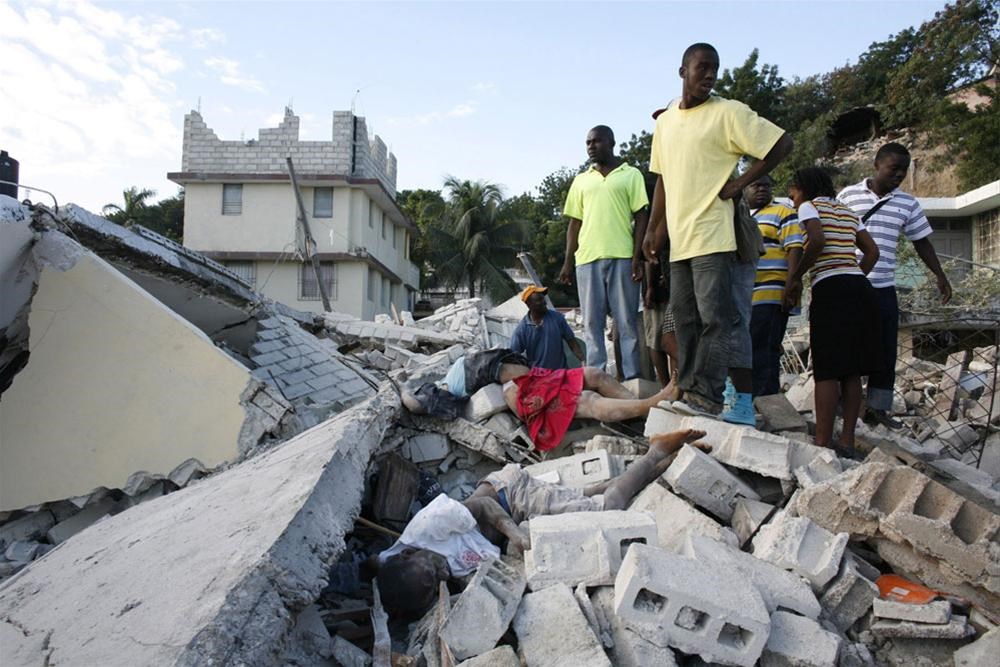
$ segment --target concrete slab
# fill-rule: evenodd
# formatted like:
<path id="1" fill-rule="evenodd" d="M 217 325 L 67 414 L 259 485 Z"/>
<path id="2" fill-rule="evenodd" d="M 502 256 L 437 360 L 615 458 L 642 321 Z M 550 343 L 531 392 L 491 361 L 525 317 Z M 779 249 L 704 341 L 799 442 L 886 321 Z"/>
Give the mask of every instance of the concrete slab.
<path id="1" fill-rule="evenodd" d="M 954 659 L 955 667 L 979 667 L 995 660 L 1000 653 L 1000 626 L 991 630 L 975 641 L 954 652 Z"/>
<path id="2" fill-rule="evenodd" d="M 754 399 L 754 407 L 764 418 L 763 430 L 770 432 L 788 431 L 805 433 L 809 430 L 806 422 L 784 394 L 778 394 L 764 396 L 759 396 Z"/>
<path id="3" fill-rule="evenodd" d="M 816 621 L 779 610 L 771 616 L 771 631 L 760 661 L 761 667 L 828 667 L 836 664 L 839 651 L 842 641 L 836 634 L 824 630 Z"/>
<path id="4" fill-rule="evenodd" d="M 525 588 L 525 580 L 522 570 L 514 568 L 499 560 L 491 560 L 481 565 L 448 614 L 440 630 L 440 636 L 448 645 L 455 657 L 460 660 L 473 657 L 491 650 L 507 630 L 516 612 Z"/>
<path id="5" fill-rule="evenodd" d="M 593 452 L 555 458 L 528 466 L 523 469 L 534 478 L 550 483 L 582 489 L 590 485 L 612 479 L 616 475 L 608 452 L 604 449 Z"/>
<path id="6" fill-rule="evenodd" d="M 951 616 L 950 622 L 943 624 L 928 624 L 897 620 L 884 619 L 875 621 L 871 626 L 871 632 L 877 636 L 922 639 L 959 639 L 975 635 L 975 629 L 967 623 L 967 616 Z"/>
<path id="7" fill-rule="evenodd" d="M 790 610 L 814 620 L 819 617 L 821 610 L 820 604 L 809 586 L 801 577 L 735 548 L 701 536 L 690 536 L 683 554 L 701 563 L 710 565 L 714 569 L 730 571 L 753 584 L 759 593 L 770 614 L 780 609 Z"/>
<path id="8" fill-rule="evenodd" d="M 475 657 L 459 663 L 457 667 L 520 667 L 521 664 L 512 646 L 504 645 Z"/>
<path id="9" fill-rule="evenodd" d="M 581 611 L 570 588 L 563 584 L 557 584 L 543 590 L 527 594 L 523 599 L 513 622 L 513 626 L 519 642 L 520 651 L 527 665 L 544 665 L 548 667 L 611 667 L 611 664 Z"/>
<path id="10" fill-rule="evenodd" d="M 732 467 L 757 473 L 769 477 L 785 480 L 789 480 L 793 478 L 790 466 L 790 444 L 786 438 L 750 429 L 739 429 L 734 431 L 719 444 L 713 443 L 711 455 L 715 459 Z"/>
<path id="11" fill-rule="evenodd" d="M 951 603 L 945 600 L 938 600 L 923 604 L 911 604 L 876 598 L 873 605 L 874 614 L 877 618 L 905 620 L 923 623 L 938 624 L 949 623 L 951 616 Z"/>
<path id="12" fill-rule="evenodd" d="M 682 551 L 688 535 L 701 535 L 736 546 L 737 538 L 730 529 L 719 524 L 716 520 L 700 511 L 659 483 L 652 483 L 636 496 L 629 507 L 630 510 L 645 512 L 651 515 L 656 523 L 659 547 L 678 553 Z"/>
<path id="13" fill-rule="evenodd" d="M 137 506 L 88 528 L 0 587 L 0 611 L 5 667 L 43 664 L 160 664 L 183 665 L 228 664 L 279 665 L 282 642 L 293 625 L 295 613 L 314 601 L 326 583 L 327 567 L 345 547 L 343 540 L 359 510 L 368 460 L 401 408 L 397 394 L 390 389 L 263 454 L 184 489 Z"/>
<path id="14" fill-rule="evenodd" d="M 534 517 L 529 522 L 531 549 L 524 553 L 524 563 L 528 586 L 534 591 L 559 583 L 575 586 L 582 583 L 588 586 L 608 585 L 613 584 L 624 555 L 632 543 L 655 544 L 658 538 L 656 523 L 649 514 L 635 511 L 606 511 L 602 512 L 578 512 Z"/>

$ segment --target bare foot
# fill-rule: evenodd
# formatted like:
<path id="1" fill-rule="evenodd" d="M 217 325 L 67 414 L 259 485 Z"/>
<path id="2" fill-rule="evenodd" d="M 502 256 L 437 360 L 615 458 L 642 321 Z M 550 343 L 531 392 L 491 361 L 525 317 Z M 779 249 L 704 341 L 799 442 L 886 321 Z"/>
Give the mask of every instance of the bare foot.
<path id="1" fill-rule="evenodd" d="M 659 434 L 655 435 L 650 438 L 650 450 L 655 449 L 665 455 L 671 454 L 677 451 L 685 444 L 690 443 L 694 443 L 707 434 L 704 430 L 692 429 L 686 429 L 669 433 Z"/>
<path id="2" fill-rule="evenodd" d="M 671 401 L 680 400 L 682 393 L 674 378 L 672 378 L 665 389 L 666 395 L 665 400 Z"/>

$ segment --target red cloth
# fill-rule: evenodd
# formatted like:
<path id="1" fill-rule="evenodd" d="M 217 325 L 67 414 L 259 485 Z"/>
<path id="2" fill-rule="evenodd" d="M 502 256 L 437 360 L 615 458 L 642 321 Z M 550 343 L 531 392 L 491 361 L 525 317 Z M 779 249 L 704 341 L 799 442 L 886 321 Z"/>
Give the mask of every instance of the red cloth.
<path id="1" fill-rule="evenodd" d="M 514 379 L 519 391 L 517 401 L 518 415 L 528 426 L 530 436 L 538 450 L 547 451 L 557 446 L 567 431 L 574 417 L 578 400 L 583 388 L 584 381 L 583 368 L 551 370 L 537 367 L 531 369 L 530 374 Z"/>

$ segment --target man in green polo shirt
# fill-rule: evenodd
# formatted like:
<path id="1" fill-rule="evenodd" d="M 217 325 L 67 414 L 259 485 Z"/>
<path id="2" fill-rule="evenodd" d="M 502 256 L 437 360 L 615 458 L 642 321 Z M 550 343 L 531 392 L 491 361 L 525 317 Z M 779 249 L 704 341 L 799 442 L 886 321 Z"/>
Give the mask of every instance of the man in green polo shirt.
<path id="1" fill-rule="evenodd" d="M 622 374 L 625 379 L 640 377 L 637 319 L 639 300 L 639 284 L 643 276 L 642 241 L 646 231 L 648 199 L 642 173 L 614 155 L 615 136 L 609 127 L 601 125 L 590 130 L 586 139 L 587 152 L 592 164 L 589 169 L 576 176 L 570 188 L 563 213 L 568 219 L 566 256 L 559 279 L 567 284 L 572 282 L 574 259 L 587 348 L 587 365 L 606 370 L 607 357 L 604 336 L 606 317 L 610 311 L 618 327 L 622 361 Z"/>

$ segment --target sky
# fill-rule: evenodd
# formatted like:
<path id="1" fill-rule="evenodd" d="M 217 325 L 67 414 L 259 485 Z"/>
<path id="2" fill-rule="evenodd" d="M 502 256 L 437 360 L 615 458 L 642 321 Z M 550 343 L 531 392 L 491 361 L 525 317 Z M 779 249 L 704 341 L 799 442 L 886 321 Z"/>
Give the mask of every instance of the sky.
<path id="1" fill-rule="evenodd" d="M 509 196 L 531 191 L 551 172 L 585 162 L 584 138 L 590 126 L 611 125 L 620 141 L 653 125 L 650 113 L 680 93 L 679 56 L 690 42 L 708 41 L 718 48 L 723 68 L 741 65 L 753 47 L 787 79 L 821 73 L 853 61 L 873 42 L 930 19 L 945 1 L 845 2 L 798 0 L 790 2 L 400 2 L 82 2 L 36 0 L 26 3 L 0 0 L 0 147 L 20 162 L 20 183 L 52 191 L 60 203 L 75 202 L 96 212 L 131 186 L 156 190 L 158 199 L 178 192 L 165 173 L 180 170 L 183 115 L 199 107 L 206 123 L 223 139 L 255 138 L 260 127 L 276 126 L 287 104 L 301 117 L 301 139 L 329 140 L 333 111 L 353 108 L 398 156 L 398 189 L 439 188 L 447 175 L 502 184 Z"/>

